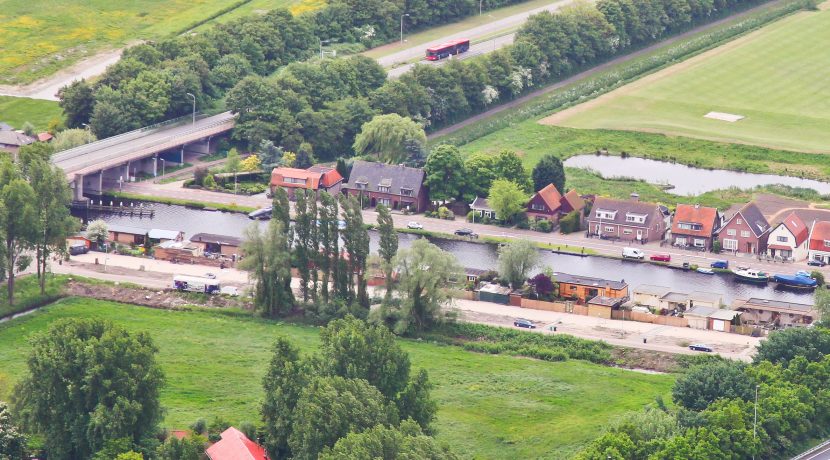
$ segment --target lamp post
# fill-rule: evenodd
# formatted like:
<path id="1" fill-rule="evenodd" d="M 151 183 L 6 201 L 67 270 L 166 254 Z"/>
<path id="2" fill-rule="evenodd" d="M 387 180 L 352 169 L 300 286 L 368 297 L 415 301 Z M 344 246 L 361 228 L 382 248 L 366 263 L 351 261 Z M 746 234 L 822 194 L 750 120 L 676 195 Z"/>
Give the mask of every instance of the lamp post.
<path id="1" fill-rule="evenodd" d="M 479 0 L 479 5 L 480 15 L 481 17 L 483 9 L 482 6 L 483 0 Z"/>
<path id="2" fill-rule="evenodd" d="M 402 44 L 403 42 L 403 21 L 404 17 L 408 17 L 411 15 L 407 13 L 404 14 L 400 16 L 400 40 Z"/>
<path id="3" fill-rule="evenodd" d="M 192 123 L 195 124 L 196 103 L 196 100 L 195 95 L 194 95 L 191 93 L 187 93 L 186 92 L 187 96 L 191 97 L 193 102 L 192 117 Z"/>

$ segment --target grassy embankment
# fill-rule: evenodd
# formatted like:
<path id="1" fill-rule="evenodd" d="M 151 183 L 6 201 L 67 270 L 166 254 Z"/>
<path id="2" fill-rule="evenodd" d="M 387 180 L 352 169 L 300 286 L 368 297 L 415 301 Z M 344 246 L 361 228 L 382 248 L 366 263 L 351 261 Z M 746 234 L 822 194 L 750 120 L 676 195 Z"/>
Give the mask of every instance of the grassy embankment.
<path id="1" fill-rule="evenodd" d="M 436 386 L 432 393 L 438 402 L 437 437 L 465 458 L 568 458 L 596 436 L 600 428 L 611 419 L 625 412 L 639 409 L 659 395 L 666 397 L 674 379 L 672 375 L 647 375 L 575 360 L 548 362 L 511 356 L 474 353 L 459 347 L 412 340 L 401 340 L 401 345 L 410 355 L 414 368 L 426 368 Z M 261 399 L 261 380 L 270 357 L 270 346 L 278 335 L 287 336 L 309 354 L 318 346 L 318 329 L 253 318 L 208 311 L 166 311 L 70 297 L 43 310 L 0 326 L 0 399 L 7 398 L 11 387 L 25 370 L 26 336 L 45 329 L 56 318 L 89 317 L 106 319 L 134 331 L 149 331 L 160 350 L 158 358 L 167 376 L 167 383 L 162 393 L 162 403 L 168 409 L 164 424 L 172 429 L 184 427 L 198 418 L 220 416 L 233 423 L 258 420 L 258 404 Z"/>
<path id="2" fill-rule="evenodd" d="M 198 2 L 183 0 L 146 0 L 139 2 L 114 2 L 107 0 L 94 0 L 82 2 L 67 0 L 4 0 L 2 4 L 4 12 L 0 17 L 0 48 L 4 51 L 0 61 L 0 84 L 26 84 L 51 74 L 101 50 L 121 47 L 137 40 L 151 40 L 183 32 L 207 20 L 232 14 L 234 10 L 245 7 L 247 13 L 257 9 L 268 9 L 307 3 L 302 0 L 205 0 Z"/>
<path id="3" fill-rule="evenodd" d="M 227 212 L 234 212 L 249 213 L 257 209 L 251 207 L 232 204 L 215 203 L 166 197 L 160 197 L 124 192 L 116 192 L 107 192 L 108 197 L 110 195 L 116 198 L 139 201 L 152 202 L 173 205 L 179 205 L 198 209 L 210 208 Z"/>
<path id="4" fill-rule="evenodd" d="M 28 122 L 34 125 L 37 130 L 46 130 L 50 121 L 63 119 L 63 113 L 57 102 L 51 101 L 5 96 L 0 96 L 0 121 L 8 124 L 17 129 L 22 129 L 24 123 Z"/>

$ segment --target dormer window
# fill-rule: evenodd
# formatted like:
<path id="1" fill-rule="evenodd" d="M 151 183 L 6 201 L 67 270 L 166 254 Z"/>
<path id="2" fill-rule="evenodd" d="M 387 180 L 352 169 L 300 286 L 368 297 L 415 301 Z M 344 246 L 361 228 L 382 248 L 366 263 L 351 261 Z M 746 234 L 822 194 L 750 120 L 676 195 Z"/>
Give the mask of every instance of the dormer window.
<path id="1" fill-rule="evenodd" d="M 363 190 L 367 189 L 368 183 L 367 181 L 360 181 L 360 180 L 355 183 L 357 189 L 359 189 Z"/>
<path id="2" fill-rule="evenodd" d="M 626 213 L 626 222 L 633 223 L 645 223 L 646 218 L 647 216 L 642 214 L 628 213 Z"/>
<path id="3" fill-rule="evenodd" d="M 378 188 L 378 192 L 383 193 L 388 193 L 389 191 L 389 187 L 387 186 L 380 186 L 379 184 Z"/>
<path id="4" fill-rule="evenodd" d="M 413 196 L 413 190 L 408 188 L 403 188 L 403 186 L 400 190 L 402 196 L 406 196 L 410 197 Z"/>
<path id="5" fill-rule="evenodd" d="M 617 211 L 605 210 L 601 209 L 597 209 L 595 213 L 597 219 L 606 219 L 611 220 L 615 219 L 615 218 Z"/>
<path id="6" fill-rule="evenodd" d="M 678 228 L 684 230 L 690 230 L 699 231 L 703 229 L 703 228 L 702 224 L 696 223 L 683 222 L 679 222 L 678 224 Z"/>

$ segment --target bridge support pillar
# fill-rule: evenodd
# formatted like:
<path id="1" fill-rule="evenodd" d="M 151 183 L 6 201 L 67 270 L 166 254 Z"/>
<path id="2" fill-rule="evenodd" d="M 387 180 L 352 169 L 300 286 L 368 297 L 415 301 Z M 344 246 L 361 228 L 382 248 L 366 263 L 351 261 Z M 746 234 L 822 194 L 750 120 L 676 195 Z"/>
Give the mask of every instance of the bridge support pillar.
<path id="1" fill-rule="evenodd" d="M 128 182 L 130 181 L 130 175 L 131 177 L 130 170 L 131 162 L 127 161 L 124 166 L 125 166 L 123 176 L 123 181 Z"/>
<path id="2" fill-rule="evenodd" d="M 98 189 L 99 193 L 103 193 L 104 187 L 103 189 L 103 184 L 104 172 L 102 169 L 99 173 L 98 180 Z"/>
<path id="3" fill-rule="evenodd" d="M 158 154 L 155 154 L 153 158 L 153 177 L 157 177 L 158 167 Z"/>
<path id="4" fill-rule="evenodd" d="M 73 192 L 73 198 L 76 202 L 84 199 L 83 192 L 84 192 L 83 181 L 83 175 L 80 174 L 76 174 L 72 184 Z"/>
<path id="5" fill-rule="evenodd" d="M 184 149 L 184 146 L 182 146 L 180 150 L 180 162 L 179 162 L 182 166 L 185 162 Z"/>

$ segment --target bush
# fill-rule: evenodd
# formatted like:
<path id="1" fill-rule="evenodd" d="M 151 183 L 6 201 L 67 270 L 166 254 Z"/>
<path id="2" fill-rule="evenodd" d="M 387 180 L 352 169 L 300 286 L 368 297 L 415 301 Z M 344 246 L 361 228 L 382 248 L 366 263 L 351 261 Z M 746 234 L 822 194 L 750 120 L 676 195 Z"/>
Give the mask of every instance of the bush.
<path id="1" fill-rule="evenodd" d="M 580 221 L 581 217 L 579 211 L 573 211 L 568 213 L 565 217 L 561 218 L 559 224 L 561 233 L 566 234 L 576 232 L 580 230 Z"/>
<path id="2" fill-rule="evenodd" d="M 444 206 L 442 206 L 438 208 L 438 210 L 437 217 L 441 219 L 448 220 L 453 220 L 456 218 L 455 217 L 454 213 Z"/>
<path id="3" fill-rule="evenodd" d="M 207 174 L 203 180 L 202 184 L 205 189 L 211 190 L 215 188 L 216 188 L 216 182 L 214 177 L 213 174 Z"/>
<path id="4" fill-rule="evenodd" d="M 473 222 L 476 212 L 471 210 L 471 211 L 468 212 L 466 216 L 466 221 L 469 222 Z"/>
<path id="5" fill-rule="evenodd" d="M 204 185 L 204 181 L 209 174 L 208 168 L 204 167 L 197 167 L 194 171 L 194 178 L 192 184 L 198 185 L 200 186 Z"/>
<path id="6" fill-rule="evenodd" d="M 540 232 L 549 233 L 552 231 L 553 226 L 551 222 L 545 219 L 541 219 L 536 222 L 535 230 Z"/>

